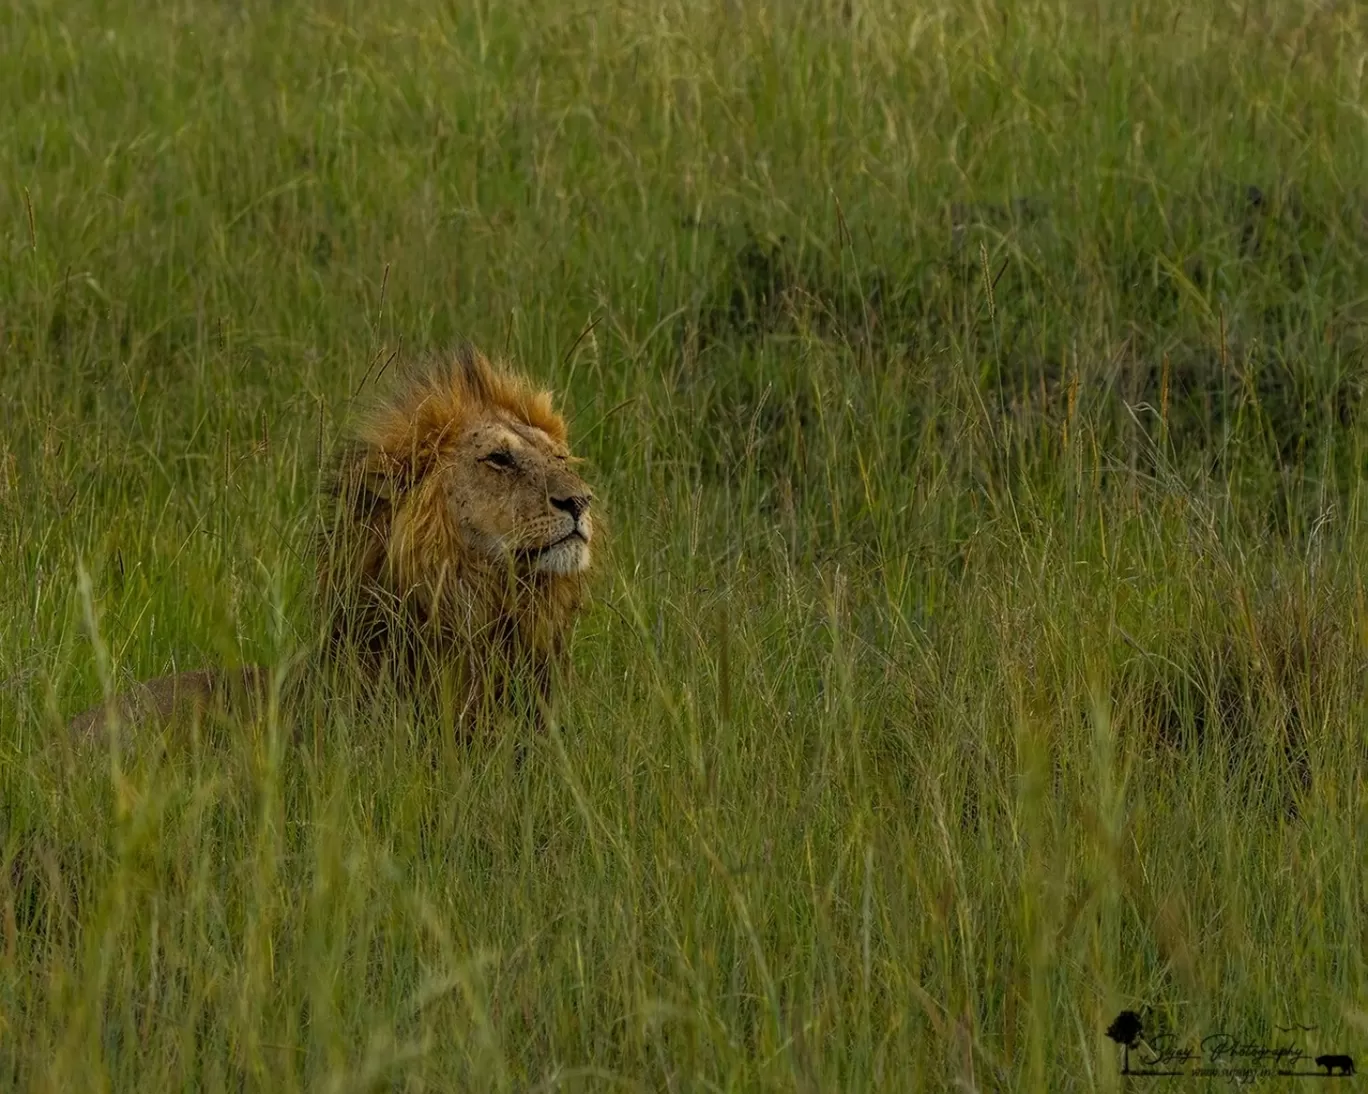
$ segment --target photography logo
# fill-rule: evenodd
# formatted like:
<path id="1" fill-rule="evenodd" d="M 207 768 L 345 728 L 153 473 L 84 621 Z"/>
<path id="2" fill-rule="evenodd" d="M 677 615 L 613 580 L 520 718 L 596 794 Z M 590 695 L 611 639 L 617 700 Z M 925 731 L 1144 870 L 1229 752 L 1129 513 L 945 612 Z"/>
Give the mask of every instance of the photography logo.
<path id="1" fill-rule="evenodd" d="M 1261 1077 L 1348 1078 L 1355 1074 L 1354 1059 L 1348 1054 L 1329 1052 L 1312 1057 L 1297 1041 L 1316 1031 L 1316 1027 L 1275 1027 L 1275 1035 L 1268 1044 L 1222 1031 L 1209 1034 L 1197 1044 L 1180 1044 L 1175 1033 L 1148 1025 L 1142 1014 L 1130 1010 L 1122 1011 L 1106 1030 L 1107 1036 L 1121 1047 L 1121 1074 L 1129 1076 L 1164 1077 L 1226 1077 L 1244 1079 Z"/>

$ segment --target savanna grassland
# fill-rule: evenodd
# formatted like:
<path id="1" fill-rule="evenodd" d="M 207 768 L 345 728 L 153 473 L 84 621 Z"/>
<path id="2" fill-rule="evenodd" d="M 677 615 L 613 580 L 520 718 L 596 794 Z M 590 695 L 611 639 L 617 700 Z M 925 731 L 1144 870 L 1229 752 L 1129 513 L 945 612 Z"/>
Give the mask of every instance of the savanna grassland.
<path id="1" fill-rule="evenodd" d="M 1368 637 L 1365 349 L 1368 345 L 1368 14 L 1352 2 L 768 2 L 23 2 L 0 11 L 0 1086 L 37 1090 L 1118 1090 L 1120 1053 L 1104 1032 L 1119 1009 L 1141 1009 L 1185 1040 L 1222 1028 L 1302 1047 L 1367 1054 Z M 512 723 L 496 744 L 432 746 L 407 722 L 342 718 L 302 741 L 276 709 L 232 735 L 74 747 L 62 721 L 128 680 L 206 664 L 285 664 L 311 641 L 308 549 L 321 463 L 391 356 L 437 350 L 464 335 L 561 391 L 612 541 L 573 648 L 575 686 L 548 736 Z"/>

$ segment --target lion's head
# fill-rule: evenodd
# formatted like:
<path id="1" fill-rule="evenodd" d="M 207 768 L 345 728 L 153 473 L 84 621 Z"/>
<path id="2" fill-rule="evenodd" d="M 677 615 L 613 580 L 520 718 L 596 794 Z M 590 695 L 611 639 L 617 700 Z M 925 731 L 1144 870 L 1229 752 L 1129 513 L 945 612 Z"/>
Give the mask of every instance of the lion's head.
<path id="1" fill-rule="evenodd" d="M 583 579 L 592 559 L 591 490 L 575 469 L 564 420 L 554 411 L 549 393 L 495 367 L 468 346 L 436 366 L 419 371 L 364 419 L 336 465 L 332 511 L 319 558 L 320 584 L 334 649 L 351 647 L 373 663 L 399 652 L 410 659 L 416 649 L 478 671 L 493 655 L 531 658 L 539 672 L 560 653 L 565 635 L 580 604 Z"/>

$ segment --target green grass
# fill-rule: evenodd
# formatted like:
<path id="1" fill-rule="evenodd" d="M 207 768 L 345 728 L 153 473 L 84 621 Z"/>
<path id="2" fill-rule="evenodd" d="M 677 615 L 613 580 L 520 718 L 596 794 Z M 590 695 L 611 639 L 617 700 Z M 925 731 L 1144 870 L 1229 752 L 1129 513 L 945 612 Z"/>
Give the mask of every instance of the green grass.
<path id="1" fill-rule="evenodd" d="M 1303 1049 L 1368 1054 L 1368 831 L 1365 350 L 1368 345 L 1368 19 L 1353 3 L 862 3 L 224 3 L 34 2 L 0 11 L 0 882 L 0 1083 L 25 1089 L 602 1090 L 1119 1089 L 1119 1052 L 1103 1031 L 1119 1009 L 1147 1005 L 1186 1041 L 1223 1027 L 1255 1041 L 1301 1023 Z M 550 737 L 442 750 L 436 765 L 406 725 L 340 721 L 306 747 L 270 718 L 223 744 L 146 747 L 119 757 L 69 749 L 61 725 L 101 695 L 78 574 L 119 681 L 208 663 L 281 662 L 309 638 L 306 550 L 318 469 L 376 355 L 437 349 L 461 335 L 516 359 L 562 394 L 614 542 L 573 650 L 577 687 Z"/>

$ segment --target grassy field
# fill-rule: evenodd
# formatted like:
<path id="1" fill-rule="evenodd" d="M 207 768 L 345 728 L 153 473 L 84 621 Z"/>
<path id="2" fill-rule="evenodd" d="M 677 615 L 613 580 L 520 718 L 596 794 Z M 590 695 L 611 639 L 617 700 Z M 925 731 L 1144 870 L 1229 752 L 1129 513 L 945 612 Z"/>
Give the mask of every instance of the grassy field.
<path id="1" fill-rule="evenodd" d="M 1368 1056 L 1368 620 L 1364 389 L 1368 340 L 1368 15 L 1354 3 L 795 0 L 223 3 L 23 0 L 0 13 L 0 1085 L 35 1090 L 1119 1090 L 1120 1051 L 1104 1032 L 1119 1009 L 1141 1007 L 1184 1040 L 1214 1031 Z M 319 471 L 376 356 L 438 349 L 464 334 L 561 391 L 613 540 L 573 650 L 577 685 L 555 733 L 429 753 L 407 725 L 341 721 L 306 747 L 271 717 L 226 741 L 151 743 L 129 755 L 70 748 L 62 720 L 101 696 L 91 617 L 116 682 L 212 663 L 282 663 L 310 640 L 307 544 Z"/>

